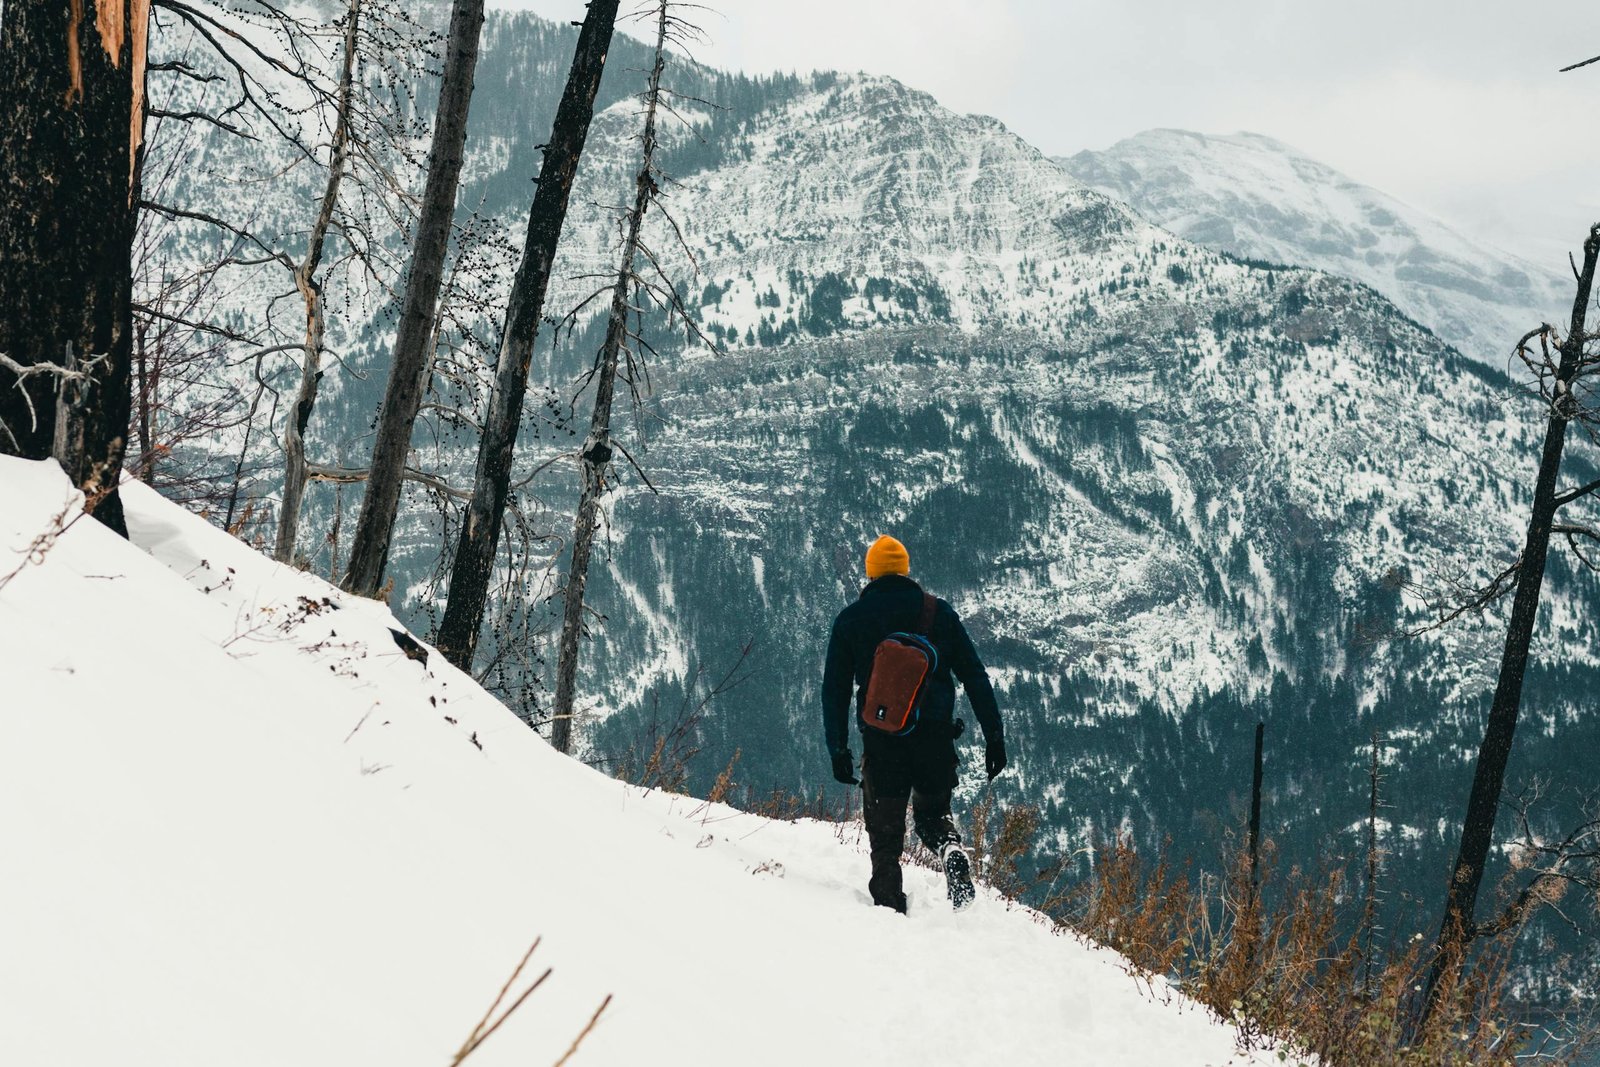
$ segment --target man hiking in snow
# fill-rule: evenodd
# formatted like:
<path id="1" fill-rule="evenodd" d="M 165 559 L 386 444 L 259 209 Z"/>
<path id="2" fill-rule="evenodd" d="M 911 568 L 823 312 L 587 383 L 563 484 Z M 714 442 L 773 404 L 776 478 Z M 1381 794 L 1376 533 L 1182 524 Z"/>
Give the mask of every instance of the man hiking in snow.
<path id="1" fill-rule="evenodd" d="M 965 724 L 954 719 L 955 677 L 961 681 L 986 739 L 986 767 L 990 781 L 1008 764 L 1002 728 L 992 685 L 959 617 L 947 602 L 927 594 L 911 579 L 907 549 L 893 537 L 880 536 L 866 554 L 867 583 L 857 600 L 838 614 L 829 640 L 822 686 L 825 737 L 836 781 L 857 785 L 847 731 L 853 683 L 856 726 L 862 736 L 861 784 L 872 871 L 868 887 L 875 904 L 906 912 L 900 865 L 908 799 L 917 836 L 942 861 L 951 901 L 959 910 L 974 899 L 969 862 L 951 816 L 951 796 L 958 779 L 955 740 Z"/>

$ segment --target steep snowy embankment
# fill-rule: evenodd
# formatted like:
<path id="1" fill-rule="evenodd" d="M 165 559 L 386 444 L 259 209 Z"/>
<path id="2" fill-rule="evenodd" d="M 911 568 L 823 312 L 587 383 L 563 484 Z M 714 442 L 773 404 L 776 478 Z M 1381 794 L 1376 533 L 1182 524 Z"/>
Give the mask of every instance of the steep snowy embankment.
<path id="1" fill-rule="evenodd" d="M 73 494 L 56 466 L 0 457 L 0 583 L 30 557 L 0 592 L 0 857 L 0 1062 L 21 1064 L 446 1065 L 534 935 L 544 936 L 525 981 L 550 966 L 555 974 L 470 1063 L 553 1063 L 607 993 L 615 996 L 577 1063 L 1215 1064 L 1239 1062 L 1231 1032 L 1173 994 L 1145 995 L 1112 953 L 1086 948 L 987 895 L 960 917 L 949 912 L 932 872 L 912 870 L 909 919 L 866 905 L 865 858 L 855 827 L 775 822 L 686 798 L 640 793 L 558 755 L 437 654 L 408 659 L 391 635 L 388 611 L 271 561 L 136 484 L 125 487 L 132 546 L 85 518 L 49 545 L 36 539 L 73 511 Z M 868 1003 L 870 991 L 907 998 L 901 1009 Z"/>

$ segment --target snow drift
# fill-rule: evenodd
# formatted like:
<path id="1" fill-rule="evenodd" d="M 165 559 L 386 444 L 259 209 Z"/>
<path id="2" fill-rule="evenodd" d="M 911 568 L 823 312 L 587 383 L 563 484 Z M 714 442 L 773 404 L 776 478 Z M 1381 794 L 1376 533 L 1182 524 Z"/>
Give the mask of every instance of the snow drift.
<path id="1" fill-rule="evenodd" d="M 447 1065 L 533 938 L 543 937 L 521 985 L 549 967 L 553 975 L 470 1059 L 471 1065 L 555 1063 L 608 993 L 614 998 L 573 1061 L 582 1064 L 862 1063 L 867 1064 L 1216 1064 L 1242 1062 L 1231 1030 L 1161 984 L 1135 981 L 1114 953 L 1084 946 L 987 893 L 965 914 L 951 914 L 933 872 L 909 870 L 910 917 L 867 906 L 864 846 L 855 827 L 776 822 L 684 797 L 640 792 L 561 756 L 426 645 L 406 653 L 389 612 L 268 559 L 134 482 L 124 487 L 132 544 L 76 513 L 76 496 L 55 464 L 0 459 L 0 1063 L 24 1064 Z M 861 990 L 901 984 L 906 1004 L 892 1013 L 865 1003 Z"/>

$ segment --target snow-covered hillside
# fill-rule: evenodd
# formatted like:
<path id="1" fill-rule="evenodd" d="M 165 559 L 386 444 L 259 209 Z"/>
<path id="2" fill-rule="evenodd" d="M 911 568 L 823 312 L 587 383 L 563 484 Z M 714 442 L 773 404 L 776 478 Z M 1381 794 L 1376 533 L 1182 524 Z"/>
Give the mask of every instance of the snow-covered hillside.
<path id="1" fill-rule="evenodd" d="M 608 994 L 614 997 L 574 1062 L 596 1064 L 1239 1064 L 1231 1031 L 1157 982 L 1150 996 L 1110 952 L 1086 947 L 987 894 L 960 916 L 950 913 L 932 871 L 912 870 L 908 919 L 869 906 L 863 889 L 866 860 L 854 826 L 776 822 L 683 797 L 639 792 L 558 755 L 465 676 L 417 645 L 406 655 L 387 611 L 267 559 L 135 483 L 124 488 L 132 545 L 85 518 L 52 537 L 76 497 L 55 465 L 0 459 L 0 972 L 0 1062 L 11 1064 L 447 1065 L 534 936 L 544 937 L 514 995 L 548 966 L 552 977 L 472 1058 L 471 1064 L 555 1062 Z M 907 990 L 904 1008 L 873 1005 L 871 989 Z"/>
<path id="2" fill-rule="evenodd" d="M 620 465 L 607 502 L 607 548 L 587 593 L 599 615 L 580 674 L 579 745 L 595 759 L 619 758 L 654 718 L 739 658 L 760 681 L 723 695 L 695 730 L 702 788 L 738 752 L 745 782 L 807 792 L 829 781 L 814 702 L 823 643 L 833 616 L 860 588 L 860 552 L 881 531 L 910 545 L 914 575 L 961 610 L 995 679 L 1018 765 L 994 787 L 1006 801 L 1038 804 L 1050 856 L 1081 856 L 1096 837 L 1124 828 L 1205 862 L 1240 825 L 1256 721 L 1268 724 L 1267 818 L 1291 863 L 1353 853 L 1373 733 L 1407 784 L 1392 797 L 1393 927 L 1426 927 L 1406 898 L 1428 899 L 1446 863 L 1504 631 L 1496 618 L 1465 620 L 1422 642 L 1382 642 L 1388 629 L 1427 617 L 1403 584 L 1485 578 L 1507 562 L 1522 534 L 1539 419 L 1500 373 L 1455 351 L 1371 286 L 1321 271 L 1248 263 L 1176 236 L 1077 179 L 994 120 L 954 114 L 925 93 L 869 73 L 750 79 L 673 63 L 674 88 L 730 108 L 691 114 L 696 130 L 668 123 L 666 199 L 682 229 L 653 214 L 645 229 L 720 350 L 678 345 L 656 321 L 651 395 L 622 431 L 659 495 Z M 462 308 L 461 354 L 492 355 L 499 315 L 575 30 L 505 13 L 487 22 L 460 219 L 512 251 L 471 279 L 483 304 Z M 1596 579 L 1554 562 L 1511 778 L 1537 772 L 1576 787 L 1593 777 L 1581 756 L 1600 733 Z M 618 37 L 572 199 L 547 312 L 570 309 L 612 259 L 613 205 L 632 188 L 643 50 Z M 532 474 L 524 509 L 534 536 L 571 529 L 570 401 L 597 348 L 598 321 L 541 335 L 519 468 Z M 388 366 L 390 322 L 339 281 L 332 367 L 307 432 L 318 458 L 359 467 Z M 414 486 L 389 560 L 395 611 L 423 631 L 441 606 L 435 570 L 456 527 Z M 177 199 L 196 208 L 232 197 L 237 173 L 275 172 L 255 145 L 208 136 Z M 299 545 L 316 571 L 336 571 L 361 490 L 310 489 Z M 426 412 L 415 437 L 417 465 L 459 486 L 470 480 L 477 444 L 469 423 Z M 541 719 L 541 644 L 485 632 L 484 661 L 508 645 L 524 673 L 505 687 Z M 1394 207 L 1391 228 L 1368 216 L 1349 242 L 1421 267 L 1416 226 Z M 261 185 L 260 226 L 292 234 L 311 198 L 300 175 Z M 1337 178 L 1284 180 L 1285 217 L 1345 219 L 1348 211 L 1295 198 L 1338 194 Z M 270 517 L 280 459 L 270 434 L 255 435 L 265 478 L 244 491 Z M 1600 476 L 1592 446 L 1574 445 L 1566 474 L 1577 484 Z M 272 291 L 240 284 L 231 314 L 251 322 Z M 440 372 L 439 397 L 479 411 L 484 396 Z M 553 583 L 517 595 L 539 629 Z M 265 373 L 286 389 L 296 369 L 273 356 Z M 239 395 L 254 396 L 253 362 L 239 356 Z M 1493 255 L 1457 255 L 1467 280 Z M 680 232 L 700 271 L 675 253 Z"/>
<path id="3" fill-rule="evenodd" d="M 1364 282 L 1467 355 L 1503 369 L 1515 340 L 1542 321 L 1556 321 L 1571 304 L 1571 283 L 1561 263 L 1532 264 L 1458 232 L 1437 219 L 1342 174 L 1275 139 L 1258 134 L 1210 135 L 1174 129 L 1153 129 L 1121 141 L 1101 152 L 1085 151 L 1056 161 L 1081 181 L 1129 204 L 1150 220 L 1196 243 L 1244 257 L 1312 267 Z"/>

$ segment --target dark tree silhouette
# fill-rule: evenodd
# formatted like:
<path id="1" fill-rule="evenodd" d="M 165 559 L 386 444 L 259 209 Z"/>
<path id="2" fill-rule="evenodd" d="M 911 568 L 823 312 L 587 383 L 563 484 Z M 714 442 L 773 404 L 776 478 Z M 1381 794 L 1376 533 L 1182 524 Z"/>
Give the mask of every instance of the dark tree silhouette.
<path id="1" fill-rule="evenodd" d="M 639 169 L 635 175 L 633 203 L 622 217 L 617 272 L 567 316 L 570 323 L 589 302 L 609 296 L 604 342 L 585 381 L 593 380 L 595 391 L 590 427 L 578 454 L 581 487 L 564 590 L 563 620 L 558 642 L 557 678 L 551 717 L 551 743 L 558 751 L 567 752 L 571 744 L 587 578 L 600 509 L 614 455 L 620 451 L 652 492 L 654 487 L 612 432 L 613 406 L 619 379 L 638 404 L 642 382 L 647 387 L 646 357 L 655 351 L 643 332 L 645 312 L 664 312 L 669 323 L 680 323 L 690 339 L 708 343 L 658 257 L 641 235 L 645 216 L 670 180 L 660 169 L 656 158 L 658 111 L 678 115 L 668 98 L 680 95 L 662 85 L 668 43 L 685 47 L 703 38 L 698 28 L 674 14 L 672 0 L 655 0 L 649 15 L 656 23 L 654 54 L 646 89 L 642 96 L 644 118 Z M 679 238 L 679 251 L 694 265 L 693 257 L 681 239 L 681 229 L 669 219 L 668 229 Z"/>
<path id="2" fill-rule="evenodd" d="M 573 181 L 588 132 L 620 0 L 591 0 L 579 36 L 566 86 L 556 114 L 530 212 L 526 242 L 508 302 L 488 411 L 484 417 L 471 500 L 462 523 L 451 573 L 446 609 L 436 644 L 454 665 L 470 670 L 482 622 L 509 489 L 510 474 L 534 344 Z"/>
<path id="3" fill-rule="evenodd" d="M 441 93 L 428 164 L 428 175 L 384 399 L 344 585 L 348 590 L 368 597 L 377 594 L 382 581 L 405 474 L 412 433 L 425 390 L 436 309 L 453 218 L 466 137 L 467 121 L 484 15 L 482 0 L 457 0 L 453 6 Z"/>
<path id="4" fill-rule="evenodd" d="M 1444 914 L 1422 1000 L 1419 1025 L 1425 1026 L 1458 972 L 1469 944 L 1477 937 L 1502 932 L 1510 925 L 1500 921 L 1479 924 L 1476 911 L 1521 705 L 1522 691 L 1552 535 L 1562 535 L 1572 542 L 1580 560 L 1594 565 L 1578 546 L 1583 539 L 1600 540 L 1600 533 L 1586 526 L 1555 522 L 1561 508 L 1600 489 L 1600 482 L 1561 491 L 1557 487 L 1569 423 L 1596 421 L 1596 412 L 1587 404 L 1600 363 L 1585 329 L 1600 244 L 1599 223 L 1587 235 L 1569 327 L 1563 339 L 1548 324 L 1528 333 L 1517 345 L 1516 354 L 1534 375 L 1536 389 L 1548 408 L 1548 419 L 1523 551 L 1513 567 L 1502 573 L 1479 598 L 1479 607 L 1500 596 L 1513 580 L 1515 593 L 1496 686 L 1463 820 L 1458 854 L 1447 889 Z M 1538 340 L 1538 355 L 1529 344 Z M 1551 341 L 1559 341 L 1552 354 Z"/>
<path id="5" fill-rule="evenodd" d="M 0 450 L 30 458 L 57 457 L 73 482 L 85 491 L 91 511 L 113 528 L 125 533 L 116 487 L 129 435 L 130 395 L 132 252 L 143 129 L 143 91 L 149 8 L 147 0 L 7 0 L 0 35 L 0 66 L 8 80 L 0 99 Z"/>

